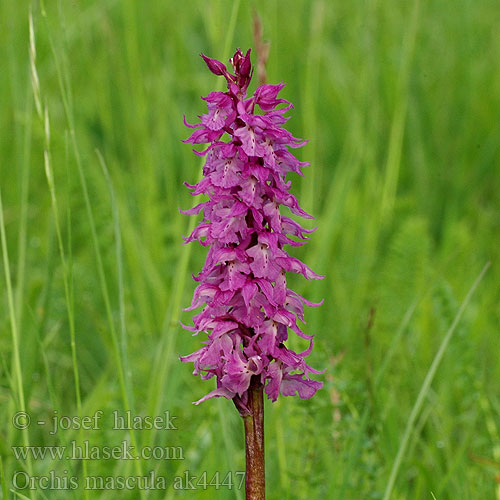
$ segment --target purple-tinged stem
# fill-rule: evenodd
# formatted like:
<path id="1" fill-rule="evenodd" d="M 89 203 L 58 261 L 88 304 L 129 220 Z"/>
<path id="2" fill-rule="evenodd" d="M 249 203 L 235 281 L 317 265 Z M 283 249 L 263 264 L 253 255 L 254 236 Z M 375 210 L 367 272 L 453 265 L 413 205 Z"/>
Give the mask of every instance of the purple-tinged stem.
<path id="1" fill-rule="evenodd" d="M 248 407 L 251 413 L 244 417 L 246 456 L 246 500 L 265 500 L 265 462 L 264 439 L 264 417 L 263 394 L 263 386 L 258 377 L 253 376 L 248 392 Z"/>

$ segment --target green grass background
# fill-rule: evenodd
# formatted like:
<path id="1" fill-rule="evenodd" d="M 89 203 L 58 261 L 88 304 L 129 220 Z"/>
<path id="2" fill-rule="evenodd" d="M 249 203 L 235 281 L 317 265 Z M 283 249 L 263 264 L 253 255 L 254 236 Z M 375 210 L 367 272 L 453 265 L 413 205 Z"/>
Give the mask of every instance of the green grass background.
<path id="1" fill-rule="evenodd" d="M 180 243 L 194 221 L 178 212 L 194 202 L 182 183 L 197 181 L 201 162 L 182 141 L 189 133 L 182 123 L 183 113 L 192 123 L 205 109 L 199 98 L 221 85 L 200 60 L 200 52 L 227 61 L 235 47 L 252 47 L 252 6 L 262 17 L 265 38 L 271 41 L 267 80 L 287 83 L 283 96 L 295 103 L 288 126 L 294 135 L 311 139 L 298 155 L 311 163 L 303 178 L 293 177 L 293 190 L 318 227 L 307 246 L 292 252 L 327 278 L 319 283 L 290 277 L 291 286 L 312 300 L 325 299 L 323 307 L 306 312 L 306 331 L 317 335 L 312 365 L 325 369 L 323 389 L 309 402 L 290 397 L 266 406 L 266 440 L 268 499 L 277 499 L 500 499 L 500 386 L 499 298 L 500 193 L 500 11 L 497 0 L 208 1 L 58 0 L 32 3 L 33 26 L 30 49 L 29 23 L 30 1 L 0 1 L 0 158 L 2 253 L 0 300 L 0 448 L 3 496 L 11 489 L 14 471 L 25 470 L 32 474 L 137 476 L 154 470 L 169 481 L 188 470 L 195 474 L 244 470 L 243 426 L 229 400 L 212 400 L 196 408 L 191 403 L 213 388 L 213 381 L 203 382 L 176 358 L 197 348 L 200 340 L 179 328 L 178 321 L 190 322 L 190 313 L 182 313 L 196 284 L 189 277 L 201 268 L 206 250 Z M 138 445 L 183 446 L 184 461 L 15 461 L 11 445 L 66 445 L 74 439 L 112 447 L 127 439 Z M 109 414 L 115 409 L 156 416 L 168 409 L 177 418 L 178 431 L 137 431 L 133 434 L 110 430 Z M 62 431 L 54 436 L 35 422 L 55 415 L 92 415 L 98 408 L 106 412 L 101 431 Z M 80 491 L 40 491 L 9 493 L 9 498 L 142 498 L 136 491 Z M 243 490 L 169 490 L 144 492 L 143 498 L 242 499 Z M 32 417 L 32 426 L 22 433 L 11 425 L 12 414 L 24 408 Z M 471 287 L 488 261 L 492 264 L 474 291 Z M 468 292 L 475 292 L 459 311 Z"/>

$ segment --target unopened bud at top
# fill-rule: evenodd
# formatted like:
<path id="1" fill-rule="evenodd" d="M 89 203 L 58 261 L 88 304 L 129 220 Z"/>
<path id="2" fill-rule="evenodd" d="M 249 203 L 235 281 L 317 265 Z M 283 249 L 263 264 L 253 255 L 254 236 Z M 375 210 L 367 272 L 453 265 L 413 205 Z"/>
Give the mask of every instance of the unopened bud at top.
<path id="1" fill-rule="evenodd" d="M 201 55 L 211 72 L 215 74 L 216 75 L 221 76 L 227 74 L 227 70 L 225 65 L 221 62 L 215 59 L 210 58 L 208 57 L 203 54 L 201 54 Z"/>

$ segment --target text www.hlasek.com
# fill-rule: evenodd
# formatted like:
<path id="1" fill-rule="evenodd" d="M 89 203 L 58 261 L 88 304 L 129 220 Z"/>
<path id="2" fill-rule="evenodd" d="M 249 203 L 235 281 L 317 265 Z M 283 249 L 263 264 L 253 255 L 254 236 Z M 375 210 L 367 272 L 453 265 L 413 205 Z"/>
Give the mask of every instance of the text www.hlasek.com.
<path id="1" fill-rule="evenodd" d="M 64 460 L 105 460 L 109 459 L 120 460 L 136 460 L 141 459 L 148 460 L 152 459 L 159 460 L 184 460 L 183 449 L 181 446 L 146 446 L 137 450 L 124 439 L 119 445 L 113 446 L 92 446 L 89 441 L 85 441 L 80 445 L 75 441 L 71 441 L 69 446 L 62 445 L 58 446 L 13 446 L 12 449 L 14 455 L 17 460 L 25 460 L 31 458 L 37 460 L 41 459 Z"/>

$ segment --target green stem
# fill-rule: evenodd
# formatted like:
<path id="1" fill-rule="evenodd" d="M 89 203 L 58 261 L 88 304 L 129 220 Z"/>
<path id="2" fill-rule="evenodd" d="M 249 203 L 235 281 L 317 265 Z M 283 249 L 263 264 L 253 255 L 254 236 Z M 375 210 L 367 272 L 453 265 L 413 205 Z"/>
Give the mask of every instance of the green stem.
<path id="1" fill-rule="evenodd" d="M 248 407 L 251 413 L 244 417 L 246 456 L 246 500 L 265 500 L 265 462 L 264 439 L 264 417 L 263 394 L 263 386 L 257 377 L 253 377 L 248 392 Z"/>

